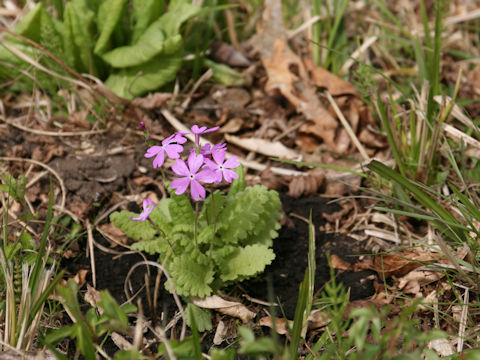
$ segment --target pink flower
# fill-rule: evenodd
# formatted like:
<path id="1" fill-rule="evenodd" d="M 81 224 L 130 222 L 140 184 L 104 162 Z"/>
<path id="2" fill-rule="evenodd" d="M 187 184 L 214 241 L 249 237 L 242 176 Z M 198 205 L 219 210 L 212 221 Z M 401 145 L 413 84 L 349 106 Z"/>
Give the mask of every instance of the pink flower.
<path id="1" fill-rule="evenodd" d="M 190 192 L 193 199 L 197 201 L 201 198 L 205 198 L 206 192 L 203 186 L 198 181 L 209 183 L 214 182 L 214 175 L 212 171 L 208 169 L 197 172 L 204 163 L 203 155 L 198 155 L 191 151 L 187 161 L 189 166 L 181 159 L 177 159 L 175 164 L 172 165 L 172 169 L 174 173 L 183 177 L 175 179 L 171 182 L 171 188 L 176 189 L 175 193 L 178 195 L 183 194 L 190 185 Z"/>
<path id="2" fill-rule="evenodd" d="M 144 157 L 149 158 L 155 156 L 153 163 L 153 167 L 156 168 L 162 166 L 165 160 L 165 152 L 169 158 L 173 159 L 177 159 L 180 157 L 179 153 L 183 151 L 183 147 L 175 142 L 178 142 L 178 134 L 174 134 L 169 137 L 163 140 L 161 146 L 156 145 L 149 148 L 144 156 Z M 177 140 L 174 138 L 177 137 Z"/>
<path id="3" fill-rule="evenodd" d="M 197 125 L 193 125 L 191 129 L 192 132 L 195 136 L 195 143 L 198 148 L 199 146 L 199 137 L 200 135 L 218 130 L 220 128 L 219 126 L 208 129 L 207 128 L 206 126 L 198 127 Z"/>
<path id="4" fill-rule="evenodd" d="M 135 221 L 139 221 L 143 222 L 144 221 L 149 217 L 150 213 L 154 210 L 155 206 L 155 204 L 152 200 L 148 199 L 144 199 L 143 202 L 143 211 L 139 216 L 135 217 L 130 217 L 131 219 Z"/>
<path id="5" fill-rule="evenodd" d="M 227 182 L 232 183 L 233 179 L 237 179 L 239 176 L 236 172 L 230 169 L 238 167 L 240 164 L 237 159 L 237 156 L 233 156 L 225 161 L 226 151 L 223 149 L 212 151 L 212 156 L 215 162 L 209 159 L 205 159 L 205 163 L 208 168 L 214 171 L 214 182 L 219 184 L 222 180 L 222 176 Z"/>
<path id="6" fill-rule="evenodd" d="M 210 156 L 212 153 L 213 152 L 217 150 L 226 150 L 226 144 L 224 143 L 220 143 L 213 145 L 213 147 L 208 143 L 203 146 L 202 145 L 201 151 L 200 153 L 205 156 Z"/>
<path id="7" fill-rule="evenodd" d="M 189 133 L 187 132 L 175 132 L 173 141 L 179 144 L 184 144 L 188 140 L 183 136 Z"/>

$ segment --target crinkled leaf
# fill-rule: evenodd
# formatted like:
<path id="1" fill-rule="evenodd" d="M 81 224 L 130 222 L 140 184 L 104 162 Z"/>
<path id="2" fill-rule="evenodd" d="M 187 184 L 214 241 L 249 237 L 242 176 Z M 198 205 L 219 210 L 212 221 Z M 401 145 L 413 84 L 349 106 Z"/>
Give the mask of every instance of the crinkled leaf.
<path id="1" fill-rule="evenodd" d="M 237 193 L 245 190 L 245 173 L 242 164 L 235 169 L 235 171 L 239 176 L 238 178 L 233 180 L 230 187 L 227 197 L 228 198 L 230 198 L 236 195 Z"/>
<path id="2" fill-rule="evenodd" d="M 279 230 L 281 226 L 279 222 L 282 217 L 281 210 L 281 202 L 277 192 L 272 190 L 270 190 L 266 193 L 270 200 L 264 203 L 263 214 L 260 215 L 257 223 L 250 236 L 243 240 L 242 245 L 253 244 L 260 244 L 268 246 L 273 246 L 273 239 L 278 236 L 277 230 Z"/>
<path id="3" fill-rule="evenodd" d="M 191 303 L 188 303 L 186 311 L 187 316 L 186 320 L 188 325 L 191 327 L 191 316 L 195 316 L 195 324 L 199 332 L 208 331 L 212 329 L 212 318 L 211 311 L 208 309 L 201 308 Z"/>
<path id="4" fill-rule="evenodd" d="M 213 193 L 214 199 L 211 193 L 205 200 L 202 209 L 199 216 L 199 222 L 204 222 L 208 224 L 213 224 L 222 209 L 225 202 L 225 196 L 218 190 Z"/>
<path id="5" fill-rule="evenodd" d="M 151 255 L 160 254 L 164 254 L 170 249 L 170 245 L 166 239 L 162 237 L 157 237 L 151 240 L 145 240 L 136 242 L 131 245 L 132 249 L 145 252 Z"/>
<path id="6" fill-rule="evenodd" d="M 174 284 L 175 290 L 179 295 L 187 297 L 192 296 L 204 297 L 210 295 L 212 292 L 212 288 L 208 285 L 212 283 L 214 277 L 214 273 L 212 264 L 205 255 L 197 251 L 191 251 L 193 252 L 184 253 L 176 257 L 170 262 L 168 267 Z M 168 281 L 165 286 L 167 290 L 171 289 Z"/>
<path id="7" fill-rule="evenodd" d="M 99 29 L 100 33 L 99 37 L 95 45 L 94 52 L 95 54 L 100 55 L 104 53 L 107 49 L 109 45 L 111 37 L 113 33 L 115 28 L 121 20 L 124 10 L 128 0 L 104 0 L 101 4 L 97 13 L 97 25 Z"/>
<path id="8" fill-rule="evenodd" d="M 175 3 L 171 2 L 169 6 L 169 11 L 163 15 L 160 19 L 155 22 L 154 24 L 158 22 L 165 33 L 168 37 L 178 34 L 183 23 L 199 14 L 201 11 L 201 7 L 197 5 L 190 3 L 186 1 L 180 1 Z"/>
<path id="9" fill-rule="evenodd" d="M 132 212 L 126 211 L 122 211 L 118 212 L 115 212 L 110 215 L 110 219 L 116 227 L 120 228 L 126 235 L 136 240 L 148 240 L 153 238 L 157 233 L 157 231 L 152 224 L 148 221 L 133 221 L 130 217 L 138 216 L 138 214 Z M 152 210 L 156 212 L 156 209 Z"/>
<path id="10" fill-rule="evenodd" d="M 272 249 L 266 246 L 257 244 L 253 245 L 249 245 L 243 248 L 238 248 L 230 255 L 221 259 L 217 259 L 221 274 L 220 277 L 223 281 L 240 280 L 253 276 L 264 271 L 265 267 L 270 264 L 275 257 Z"/>
<path id="11" fill-rule="evenodd" d="M 176 195 L 172 189 L 168 187 L 170 194 L 172 200 L 169 205 L 169 209 L 170 213 L 172 219 L 175 219 L 175 224 L 185 224 L 192 225 L 195 217 L 193 208 L 189 199 L 185 194 L 180 195 Z"/>
<path id="12" fill-rule="evenodd" d="M 183 44 L 181 40 L 181 35 L 172 40 L 177 41 L 175 51 L 169 54 L 164 53 L 159 55 L 150 61 L 141 65 L 126 68 L 110 75 L 105 83 L 111 90 L 119 96 L 130 99 L 156 89 L 174 80 L 176 75 L 182 64 L 183 52 Z"/>
<path id="13" fill-rule="evenodd" d="M 234 196 L 227 198 L 225 208 L 219 216 L 218 222 L 220 226 L 218 232 L 226 242 L 236 242 L 246 238 L 248 234 L 254 231 L 262 215 L 264 215 L 265 203 L 271 200 L 268 194 L 268 190 L 265 186 L 255 185 L 257 186 L 247 188 L 243 191 L 236 193 Z"/>

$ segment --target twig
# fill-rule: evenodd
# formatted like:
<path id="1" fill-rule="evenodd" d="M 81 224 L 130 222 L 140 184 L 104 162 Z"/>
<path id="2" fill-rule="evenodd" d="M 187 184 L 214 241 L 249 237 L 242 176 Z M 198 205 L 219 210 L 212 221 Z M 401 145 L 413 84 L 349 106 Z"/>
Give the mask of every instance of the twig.
<path id="1" fill-rule="evenodd" d="M 90 258 L 90 261 L 92 273 L 92 279 L 93 287 L 96 288 L 96 271 L 94 253 L 93 234 L 92 227 L 88 218 L 86 221 L 87 239 Z"/>
<path id="2" fill-rule="evenodd" d="M 331 95 L 327 90 L 326 92 L 326 96 L 328 100 L 343 126 L 347 132 L 352 141 L 362 156 L 364 160 L 368 161 L 370 158 L 365 149 L 358 139 L 350 125 L 343 115 L 335 101 Z"/>

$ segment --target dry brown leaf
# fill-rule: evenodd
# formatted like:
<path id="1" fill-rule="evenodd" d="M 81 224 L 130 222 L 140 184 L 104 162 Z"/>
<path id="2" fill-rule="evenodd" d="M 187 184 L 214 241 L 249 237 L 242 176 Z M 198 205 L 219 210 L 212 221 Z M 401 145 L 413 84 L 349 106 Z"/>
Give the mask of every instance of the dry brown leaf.
<path id="1" fill-rule="evenodd" d="M 211 56 L 215 61 L 226 64 L 230 66 L 237 67 L 246 67 L 250 65 L 250 61 L 241 53 L 235 49 L 232 45 L 222 42 L 214 42 L 210 48 L 211 52 Z"/>
<path id="2" fill-rule="evenodd" d="M 86 302 L 90 304 L 92 307 L 96 307 L 96 305 L 101 299 L 100 292 L 93 287 L 88 284 L 87 285 L 87 291 L 84 296 Z M 103 310 L 100 311 L 103 312 Z"/>
<path id="3" fill-rule="evenodd" d="M 332 266 L 334 269 L 345 270 L 349 270 L 351 267 L 350 263 L 347 262 L 336 255 L 332 253 L 331 258 L 331 262 Z"/>
<path id="4" fill-rule="evenodd" d="M 241 118 L 235 117 L 231 119 L 226 123 L 226 124 L 221 127 L 220 132 L 223 133 L 235 133 L 239 131 L 242 127 L 245 121 Z"/>
<path id="5" fill-rule="evenodd" d="M 275 321 L 275 329 L 277 333 L 281 335 L 285 335 L 288 334 L 288 328 L 287 323 L 288 325 L 287 319 L 283 318 L 276 318 Z M 264 316 L 266 317 L 262 317 L 259 321 L 260 326 L 265 326 L 271 328 L 273 328 L 272 318 L 269 316 Z"/>
<path id="6" fill-rule="evenodd" d="M 370 259 L 366 259 L 365 261 L 355 264 L 354 268 L 363 269 L 368 268 L 377 272 L 381 279 L 385 279 L 393 276 L 400 277 L 404 276 L 422 265 L 421 262 L 426 262 L 435 260 L 439 258 L 439 254 L 416 249 L 414 250 L 405 250 L 398 252 L 394 252 L 386 254 L 378 254 L 373 257 L 373 261 Z"/>
<path id="7" fill-rule="evenodd" d="M 213 341 L 214 345 L 220 345 L 227 337 L 228 333 L 228 329 L 224 322 L 223 321 L 219 321 L 219 322 L 216 329 Z"/>
<path id="8" fill-rule="evenodd" d="M 132 101 L 132 105 L 137 106 L 139 106 L 147 110 L 149 110 L 162 107 L 165 103 L 167 101 L 171 98 L 172 98 L 173 94 L 169 93 L 155 93 L 147 97 L 141 98 L 137 98 Z"/>
<path id="9" fill-rule="evenodd" d="M 323 68 L 315 65 L 311 59 L 306 58 L 304 61 L 306 67 L 310 72 L 312 74 L 312 78 L 315 85 L 321 88 L 326 88 L 330 92 L 332 96 L 346 95 L 347 94 L 356 96 L 357 94 L 352 84 L 342 79 Z"/>
<path id="10" fill-rule="evenodd" d="M 238 302 L 228 301 L 216 295 L 212 295 L 201 299 L 199 298 L 191 298 L 193 304 L 202 308 L 214 309 L 224 314 L 234 317 L 239 318 L 242 322 L 246 323 L 255 317 L 256 315 L 255 313 L 249 310 L 242 304 Z"/>
<path id="11" fill-rule="evenodd" d="M 330 317 L 326 312 L 319 310 L 313 310 L 308 317 L 308 328 L 309 330 L 321 328 L 326 326 L 331 322 L 331 318 Z"/>
<path id="12" fill-rule="evenodd" d="M 289 159 L 293 159 L 298 158 L 299 154 L 297 152 L 286 147 L 280 142 L 273 142 L 259 138 L 242 138 L 235 136 L 226 134 L 225 137 L 226 140 L 231 143 L 244 148 L 250 151 L 256 152 L 263 155 L 282 158 Z"/>
<path id="13" fill-rule="evenodd" d="M 128 242 L 128 237 L 117 227 L 112 223 L 105 223 L 107 224 L 98 225 L 97 228 L 103 233 L 104 233 L 119 243 L 123 244 L 127 244 Z M 109 241 L 112 247 L 116 247 L 118 245 L 111 241 Z M 108 237 L 106 237 L 107 239 L 108 241 Z"/>
<path id="14" fill-rule="evenodd" d="M 318 192 L 319 188 L 323 185 L 325 178 L 324 170 L 320 168 L 315 168 L 315 169 L 308 171 L 307 175 L 294 176 L 289 184 L 289 188 L 288 195 L 294 198 L 298 198 L 303 195 L 309 196 L 314 194 Z"/>

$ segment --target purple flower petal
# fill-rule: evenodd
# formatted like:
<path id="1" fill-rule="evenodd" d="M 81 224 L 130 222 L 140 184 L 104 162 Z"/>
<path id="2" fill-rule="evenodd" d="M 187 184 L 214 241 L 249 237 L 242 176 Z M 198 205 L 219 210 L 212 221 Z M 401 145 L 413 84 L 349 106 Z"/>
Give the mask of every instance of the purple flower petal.
<path id="1" fill-rule="evenodd" d="M 238 158 L 237 156 L 233 156 L 227 160 L 223 165 L 224 168 L 235 168 L 239 166 L 240 164 L 237 159 Z"/>
<path id="2" fill-rule="evenodd" d="M 145 153 L 144 157 L 149 158 L 153 157 L 161 151 L 163 151 L 163 148 L 160 146 L 153 146 L 149 148 L 148 148 L 146 153 Z"/>
<path id="3" fill-rule="evenodd" d="M 189 175 L 190 177 L 190 172 L 186 165 L 184 161 L 180 159 L 177 159 L 175 164 L 172 165 L 172 170 L 173 170 L 175 174 L 188 177 Z"/>
<path id="4" fill-rule="evenodd" d="M 209 169 L 205 169 L 196 174 L 195 177 L 196 180 L 201 181 L 207 183 L 211 183 L 215 181 L 217 177 L 216 172 Z"/>
<path id="5" fill-rule="evenodd" d="M 211 128 L 207 130 L 203 131 L 203 133 L 207 133 L 215 131 L 221 128 L 218 126 L 215 127 Z"/>
<path id="6" fill-rule="evenodd" d="M 202 165 L 204 161 L 203 155 L 199 154 L 198 156 L 196 153 L 191 153 L 189 156 L 188 161 L 188 165 L 191 173 L 193 174 L 197 173 L 197 172 Z"/>
<path id="7" fill-rule="evenodd" d="M 193 134 L 198 135 L 202 134 L 203 133 L 204 133 L 207 128 L 206 126 L 198 127 L 198 125 L 193 125 L 191 129 Z"/>
<path id="8" fill-rule="evenodd" d="M 160 167 L 163 165 L 165 158 L 165 154 L 163 148 L 162 151 L 159 152 L 155 158 L 153 162 L 153 167 L 155 168 Z"/>
<path id="9" fill-rule="evenodd" d="M 179 144 L 184 144 L 188 140 L 183 136 L 189 133 L 187 132 L 178 132 L 174 134 L 174 141 L 178 143 Z"/>
<path id="10" fill-rule="evenodd" d="M 223 164 L 225 157 L 226 153 L 225 150 L 217 150 L 212 152 L 212 156 L 216 163 L 220 165 Z"/>
<path id="11" fill-rule="evenodd" d="M 235 172 L 231 170 L 225 169 L 224 169 L 222 173 L 225 180 L 226 181 L 229 183 L 230 183 L 234 180 L 232 179 L 236 179 L 240 176 Z"/>
<path id="12" fill-rule="evenodd" d="M 154 210 L 155 206 L 155 204 L 152 200 L 148 199 L 144 199 L 143 202 L 143 212 L 136 217 L 130 217 L 132 220 L 137 221 L 144 221 L 149 217 L 150 213 Z"/>
<path id="13" fill-rule="evenodd" d="M 164 146 L 166 152 L 169 158 L 173 159 L 177 159 L 180 157 L 179 152 L 180 154 L 183 150 L 183 148 L 181 145 L 175 144 L 169 144 Z"/>
<path id="14" fill-rule="evenodd" d="M 190 193 L 191 191 L 192 198 L 196 201 L 198 201 L 200 197 L 203 198 L 205 198 L 206 193 L 204 188 L 198 181 L 194 180 L 192 180 L 190 184 L 191 188 Z"/>
<path id="15" fill-rule="evenodd" d="M 218 169 L 218 164 L 217 164 L 211 160 L 207 158 L 204 159 L 205 167 L 209 169 L 214 170 Z"/>
<path id="16" fill-rule="evenodd" d="M 174 139 L 175 135 L 176 134 L 173 134 L 162 141 L 162 145 L 164 146 L 169 144 L 176 141 Z"/>
<path id="17" fill-rule="evenodd" d="M 186 190 L 191 181 L 190 180 L 188 177 L 183 177 L 181 178 L 177 178 L 172 181 L 170 185 L 170 186 L 172 189 L 176 189 L 175 193 L 178 195 L 179 195 L 183 194 Z"/>

